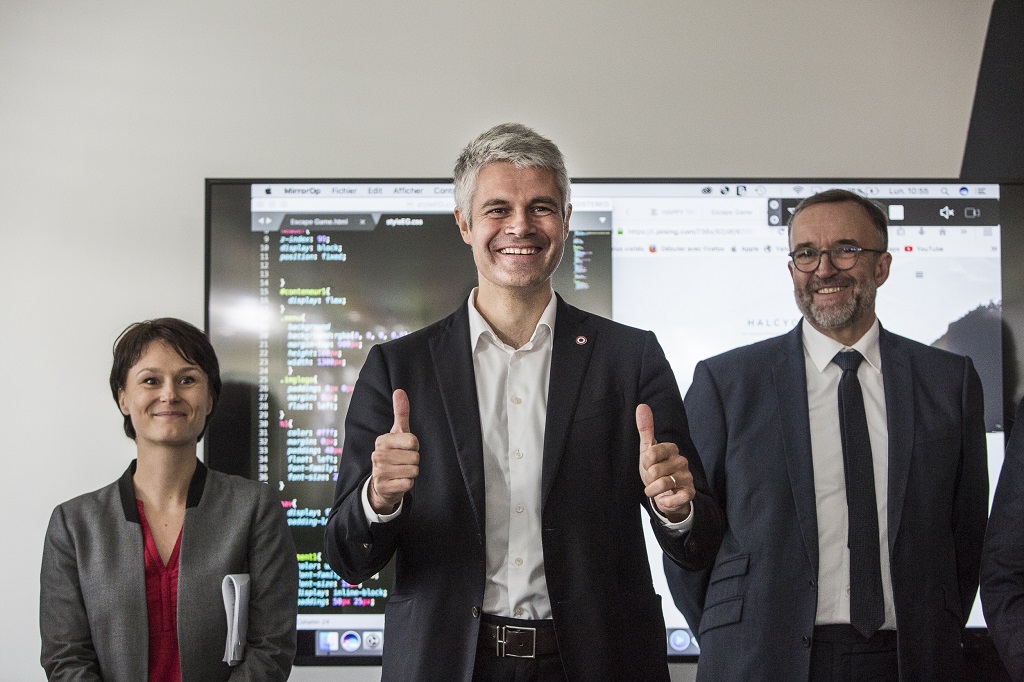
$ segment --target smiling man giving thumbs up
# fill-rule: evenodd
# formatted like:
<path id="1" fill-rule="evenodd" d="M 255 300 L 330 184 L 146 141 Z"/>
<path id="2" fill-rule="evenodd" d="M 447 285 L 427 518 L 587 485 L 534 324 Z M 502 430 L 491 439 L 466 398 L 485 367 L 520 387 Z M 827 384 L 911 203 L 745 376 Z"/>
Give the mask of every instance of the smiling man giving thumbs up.
<path id="1" fill-rule="evenodd" d="M 681 397 L 670 367 L 654 335 L 575 309 L 553 293 L 551 281 L 570 227 L 569 179 L 556 145 L 523 126 L 508 123 L 489 130 L 467 146 L 455 169 L 456 222 L 478 269 L 478 286 L 454 314 L 428 327 L 371 349 L 351 397 L 335 501 L 325 533 L 329 566 L 351 584 L 361 583 L 395 559 L 396 581 L 387 605 L 382 680 L 668 680 L 666 633 L 660 598 L 654 591 L 642 526 L 645 511 L 667 556 L 684 568 L 710 567 L 722 537 L 721 511 L 711 496 L 689 434 Z"/>

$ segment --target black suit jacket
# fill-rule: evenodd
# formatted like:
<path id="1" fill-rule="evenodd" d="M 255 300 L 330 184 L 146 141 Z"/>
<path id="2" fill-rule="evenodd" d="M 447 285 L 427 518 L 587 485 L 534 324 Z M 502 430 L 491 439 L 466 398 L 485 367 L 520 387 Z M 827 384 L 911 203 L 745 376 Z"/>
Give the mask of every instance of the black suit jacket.
<path id="1" fill-rule="evenodd" d="M 981 568 L 981 599 L 988 629 L 1001 658 L 1013 680 L 1024 680 L 1024 400 L 1019 405 L 996 489 L 986 535 Z"/>
<path id="2" fill-rule="evenodd" d="M 383 680 L 470 680 L 474 664 L 485 581 L 484 466 L 467 309 L 465 305 L 449 317 L 409 336 L 372 348 L 360 375 L 349 408 L 335 503 L 327 524 L 326 545 L 330 566 L 351 584 L 368 579 L 395 556 L 396 582 L 387 605 Z M 689 438 L 684 408 L 673 374 L 653 333 L 633 329 L 573 308 L 558 299 L 554 332 L 542 471 L 542 538 L 545 574 L 561 656 L 570 679 L 667 680 L 666 635 L 659 596 L 654 592 L 643 534 L 641 508 L 650 511 L 638 470 L 639 439 L 634 416 L 637 403 L 646 402 L 653 408 L 657 440 L 676 443 L 689 460 L 700 493 L 694 502 L 696 527 L 683 538 L 670 538 L 655 521 L 653 531 L 666 552 L 676 561 L 693 568 L 710 565 L 721 537 L 721 511 L 708 495 L 703 470 Z M 420 473 L 396 521 L 369 524 L 361 506 L 361 489 L 371 470 L 370 456 L 377 436 L 390 430 L 393 422 L 391 394 L 402 387 L 411 399 L 410 428 L 420 441 Z"/>
<path id="3" fill-rule="evenodd" d="M 714 494 L 725 510 L 726 531 L 713 569 L 691 574 L 666 565 L 675 601 L 699 635 L 698 680 L 807 680 L 817 601 L 818 537 L 802 333 L 800 325 L 788 334 L 735 350 L 699 363 L 685 401 L 692 434 Z M 888 538 L 899 646 L 899 663 L 902 680 L 955 679 L 963 675 L 962 633 L 977 590 L 981 546 L 986 520 L 988 484 L 981 384 L 970 360 L 881 330 L 880 341 L 888 434 Z"/>

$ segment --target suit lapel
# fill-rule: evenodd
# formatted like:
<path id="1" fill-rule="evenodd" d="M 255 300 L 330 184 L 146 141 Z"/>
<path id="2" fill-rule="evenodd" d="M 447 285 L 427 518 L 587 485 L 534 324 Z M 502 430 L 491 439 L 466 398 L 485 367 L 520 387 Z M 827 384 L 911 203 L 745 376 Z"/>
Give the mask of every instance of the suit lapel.
<path id="1" fill-rule="evenodd" d="M 905 498 L 914 440 L 914 405 L 912 368 L 909 357 L 900 344 L 897 337 L 881 328 L 879 342 L 882 361 L 883 391 L 885 395 L 888 447 L 888 541 L 890 553 L 893 549 L 900 525 Z"/>
<path id="2" fill-rule="evenodd" d="M 484 537 L 485 521 L 485 492 L 481 427 L 478 405 L 467 309 L 465 305 L 448 318 L 448 323 L 429 342 L 435 372 L 463 480 L 469 496 L 480 539 Z"/>
<path id="3" fill-rule="evenodd" d="M 133 460 L 118 482 L 118 499 L 124 519 L 123 523 L 119 519 L 114 531 L 119 535 L 116 545 L 118 549 L 117 555 L 108 558 L 111 573 L 121 571 L 120 589 L 125 596 L 126 604 L 146 604 L 145 565 L 145 549 L 133 480 L 137 467 L 137 460 Z M 123 647 L 130 672 L 128 679 L 145 679 L 148 674 L 148 646 Z M 134 633 L 148 633 L 149 624 L 146 609 L 123 609 L 118 613 L 123 620 L 124 631 Z M 111 509 L 115 516 L 121 517 L 115 510 Z"/>
<path id="4" fill-rule="evenodd" d="M 545 427 L 541 499 L 543 506 L 552 487 L 568 436 L 569 428 L 575 413 L 584 377 L 594 346 L 599 342 L 595 331 L 589 323 L 589 314 L 571 307 L 558 296 L 555 328 L 552 339 L 552 352 Z"/>
<path id="5" fill-rule="evenodd" d="M 782 338 L 777 360 L 772 369 L 777 404 L 782 427 L 782 434 L 786 464 L 790 478 L 798 522 L 812 570 L 816 573 L 818 569 L 818 546 L 817 513 L 812 460 L 807 393 L 806 372 L 801 328 L 799 324 L 795 329 Z"/>

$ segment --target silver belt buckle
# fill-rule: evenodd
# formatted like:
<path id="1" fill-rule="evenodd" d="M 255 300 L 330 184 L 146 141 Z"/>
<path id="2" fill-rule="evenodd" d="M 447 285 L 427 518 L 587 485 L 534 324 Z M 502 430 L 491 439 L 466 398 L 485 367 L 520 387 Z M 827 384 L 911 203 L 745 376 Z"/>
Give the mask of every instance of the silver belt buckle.
<path id="1" fill-rule="evenodd" d="M 496 627 L 496 656 L 501 657 L 536 658 L 536 628 L 530 627 L 504 626 L 500 625 Z M 510 652 L 506 653 L 507 634 L 509 631 L 520 632 L 528 632 L 533 636 L 529 653 L 519 654 Z"/>

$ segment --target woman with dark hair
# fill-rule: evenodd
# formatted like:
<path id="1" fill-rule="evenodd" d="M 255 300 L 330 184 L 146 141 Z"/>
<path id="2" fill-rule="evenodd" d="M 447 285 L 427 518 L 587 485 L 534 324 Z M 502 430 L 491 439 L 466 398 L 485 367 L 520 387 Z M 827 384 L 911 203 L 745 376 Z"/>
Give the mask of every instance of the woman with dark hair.
<path id="1" fill-rule="evenodd" d="M 267 485 L 210 470 L 197 459 L 197 442 L 202 438 L 221 391 L 218 360 L 205 334 L 189 323 L 173 318 L 163 318 L 130 325 L 116 341 L 109 385 L 123 416 L 125 433 L 136 442 L 137 457 L 117 482 L 59 505 L 52 514 L 45 540 L 41 576 L 40 626 L 42 638 L 41 662 L 50 680 L 103 680 L 107 682 L 203 682 L 219 680 L 287 680 L 295 651 L 298 574 L 295 549 L 279 502 Z M 248 574 L 248 613 L 243 653 L 232 658 L 226 654 L 228 623 L 221 589 L 225 575 Z"/>

